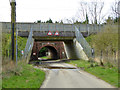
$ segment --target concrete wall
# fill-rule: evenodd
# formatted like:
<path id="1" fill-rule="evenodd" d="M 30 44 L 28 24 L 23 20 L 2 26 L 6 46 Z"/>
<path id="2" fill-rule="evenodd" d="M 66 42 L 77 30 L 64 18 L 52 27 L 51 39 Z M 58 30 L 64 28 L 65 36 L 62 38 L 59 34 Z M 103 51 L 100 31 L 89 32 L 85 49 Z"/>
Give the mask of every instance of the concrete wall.
<path id="1" fill-rule="evenodd" d="M 64 44 L 65 50 L 67 57 L 67 59 L 79 59 L 88 60 L 88 58 L 84 51 L 83 50 L 82 46 L 81 45 L 75 38 L 73 41 L 65 41 Z"/>
<path id="2" fill-rule="evenodd" d="M 89 60 L 87 56 L 83 50 L 83 48 L 79 42 L 75 39 L 73 40 L 74 44 L 73 42 L 75 49 L 76 53 L 77 51 L 77 56 L 79 59 L 88 60 Z"/>
<path id="3" fill-rule="evenodd" d="M 79 59 L 77 57 L 77 53 L 76 53 L 73 40 L 69 41 L 64 41 L 64 45 L 63 43 L 64 46 L 67 58 L 68 59 Z"/>

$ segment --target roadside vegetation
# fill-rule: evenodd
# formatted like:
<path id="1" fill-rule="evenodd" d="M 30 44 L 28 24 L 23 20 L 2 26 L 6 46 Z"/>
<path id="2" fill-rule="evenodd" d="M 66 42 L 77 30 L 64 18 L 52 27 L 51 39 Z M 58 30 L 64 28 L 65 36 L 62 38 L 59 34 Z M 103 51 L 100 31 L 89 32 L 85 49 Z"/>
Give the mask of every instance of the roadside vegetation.
<path id="1" fill-rule="evenodd" d="M 37 69 L 36 69 L 31 65 L 26 64 L 25 61 L 20 61 L 16 67 L 15 63 L 13 61 L 9 61 L 9 62 L 4 63 L 2 75 L 2 88 L 40 88 L 40 85 L 41 87 L 43 80 L 44 82 L 45 76 L 45 72 L 41 71 L 43 70 Z"/>
<path id="2" fill-rule="evenodd" d="M 101 63 L 101 65 L 103 65 L 107 63 L 111 64 L 111 66 L 118 66 L 118 24 L 113 24 L 115 25 L 109 24 L 108 24 L 103 27 L 105 28 L 100 30 L 102 31 L 97 33 L 98 34 L 92 35 L 86 38 L 87 42 L 89 43 L 92 48 L 94 48 L 95 53 L 94 56 L 94 60 L 97 62 Z"/>
<path id="3" fill-rule="evenodd" d="M 86 38 L 85 38 L 90 45 L 94 50 L 94 56 L 91 58 L 89 58 L 89 61 L 81 60 L 75 60 L 68 62 L 71 64 L 75 65 L 80 68 L 90 73 L 107 82 L 116 87 L 119 87 L 120 82 L 118 82 L 119 78 L 118 80 L 118 75 L 120 75 L 120 73 L 118 73 L 118 23 L 110 24 L 112 23 L 106 23 L 108 24 L 104 25 L 104 30 L 102 27 L 101 31 L 96 34 L 93 34 L 89 36 Z"/>
<path id="4" fill-rule="evenodd" d="M 105 81 L 116 87 L 118 87 L 118 68 L 116 67 L 109 67 L 109 65 L 105 65 L 104 67 L 99 65 L 98 63 L 94 62 L 87 61 L 83 60 L 72 60 L 68 63 L 71 64 L 72 64 L 76 66 L 81 69 L 83 69 L 83 70 L 88 72 Z M 91 62 L 93 65 L 94 66 L 91 66 Z"/>
<path id="5" fill-rule="evenodd" d="M 2 57 L 3 61 L 5 59 L 10 59 L 11 57 L 11 34 L 3 33 L 2 34 Z M 17 40 L 18 50 L 18 59 L 22 59 L 20 58 L 22 57 L 21 50 L 24 50 L 27 40 L 27 38 L 23 38 L 18 36 Z"/>
<path id="6" fill-rule="evenodd" d="M 40 88 L 41 85 L 45 78 L 45 72 L 39 69 L 35 69 L 33 66 L 26 63 L 26 60 L 22 60 L 22 59 L 21 56 L 22 58 L 21 50 L 24 50 L 27 40 L 27 38 L 23 38 L 18 36 L 18 40 L 17 38 L 18 44 L 18 63 L 16 66 L 16 62 L 11 60 L 11 35 L 6 33 L 3 33 L 2 38 L 2 88 Z"/>
<path id="7" fill-rule="evenodd" d="M 43 59 L 49 59 L 49 57 L 45 56 L 39 58 Z"/>

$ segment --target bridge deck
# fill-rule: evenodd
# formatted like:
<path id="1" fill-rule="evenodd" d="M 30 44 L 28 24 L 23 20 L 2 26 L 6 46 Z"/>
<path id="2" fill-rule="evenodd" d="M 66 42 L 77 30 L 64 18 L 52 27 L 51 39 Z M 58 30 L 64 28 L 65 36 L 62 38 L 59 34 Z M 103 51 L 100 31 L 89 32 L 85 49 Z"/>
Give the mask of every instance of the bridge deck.
<path id="1" fill-rule="evenodd" d="M 27 37 L 28 36 L 31 29 L 32 29 L 33 32 L 33 36 L 36 37 L 44 37 L 49 36 L 46 34 L 50 31 L 51 31 L 53 35 L 50 36 L 54 37 L 55 35 L 53 34 L 57 31 L 59 32 L 59 36 L 55 36 L 58 37 L 75 37 L 75 26 L 79 29 L 81 33 L 85 33 L 86 35 L 86 32 L 89 36 L 91 33 L 95 33 L 99 32 L 105 28 L 104 25 L 99 25 L 83 24 L 67 24 L 51 23 L 17 23 L 16 26 L 16 30 L 18 30 L 18 35 L 23 37 Z M 10 34 L 11 28 L 11 23 L 9 22 L 0 22 L 0 23 L 2 27 L 2 32 L 9 32 Z M 111 27 L 118 27 L 118 25 L 114 25 Z"/>
<path id="2" fill-rule="evenodd" d="M 30 30 L 32 27 L 33 31 L 75 31 L 75 28 L 73 27 L 77 26 L 77 28 L 79 28 L 81 32 L 85 32 L 89 30 L 91 32 L 97 32 L 103 27 L 100 25 L 96 25 L 86 24 L 88 25 L 84 24 L 66 24 L 52 23 L 17 23 L 16 25 L 16 29 L 19 31 L 30 31 Z M 5 31 L 9 32 L 11 29 L 11 23 L 9 22 L 0 22 L 2 23 L 2 27 L 4 28 L 1 28 Z"/>

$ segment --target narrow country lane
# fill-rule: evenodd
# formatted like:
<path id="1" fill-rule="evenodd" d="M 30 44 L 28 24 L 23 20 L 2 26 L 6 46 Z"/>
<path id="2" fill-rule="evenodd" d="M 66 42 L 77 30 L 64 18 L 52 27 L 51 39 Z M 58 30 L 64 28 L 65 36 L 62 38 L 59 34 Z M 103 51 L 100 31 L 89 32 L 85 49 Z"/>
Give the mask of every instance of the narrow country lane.
<path id="1" fill-rule="evenodd" d="M 104 81 L 99 79 L 92 75 L 88 73 L 83 71 L 84 70 L 77 69 L 76 67 L 69 64 L 63 63 L 55 63 L 57 64 L 53 63 L 55 64 L 50 64 L 49 68 L 50 67 L 61 67 L 63 68 L 64 66 L 64 69 L 57 69 L 59 68 L 54 69 L 56 68 L 52 69 L 47 69 L 49 73 L 47 75 L 46 79 L 41 87 L 42 88 L 115 88 L 113 87 L 109 84 Z M 66 68 L 74 68 L 72 69 L 65 69 Z"/>

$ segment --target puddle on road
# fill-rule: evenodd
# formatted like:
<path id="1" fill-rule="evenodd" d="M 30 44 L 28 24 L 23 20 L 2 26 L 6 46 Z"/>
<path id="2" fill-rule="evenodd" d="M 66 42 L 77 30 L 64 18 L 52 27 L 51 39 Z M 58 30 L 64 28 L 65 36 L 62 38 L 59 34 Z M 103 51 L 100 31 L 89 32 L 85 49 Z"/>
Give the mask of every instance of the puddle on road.
<path id="1" fill-rule="evenodd" d="M 78 69 L 75 67 L 64 67 L 52 66 L 48 66 L 43 68 L 54 69 Z"/>
<path id="2" fill-rule="evenodd" d="M 79 71 L 79 69 L 75 67 L 63 67 L 53 66 L 49 66 L 47 67 L 43 67 L 47 69 L 47 70 L 51 70 L 56 73 L 57 73 L 61 70 L 70 70 L 75 71 Z"/>

